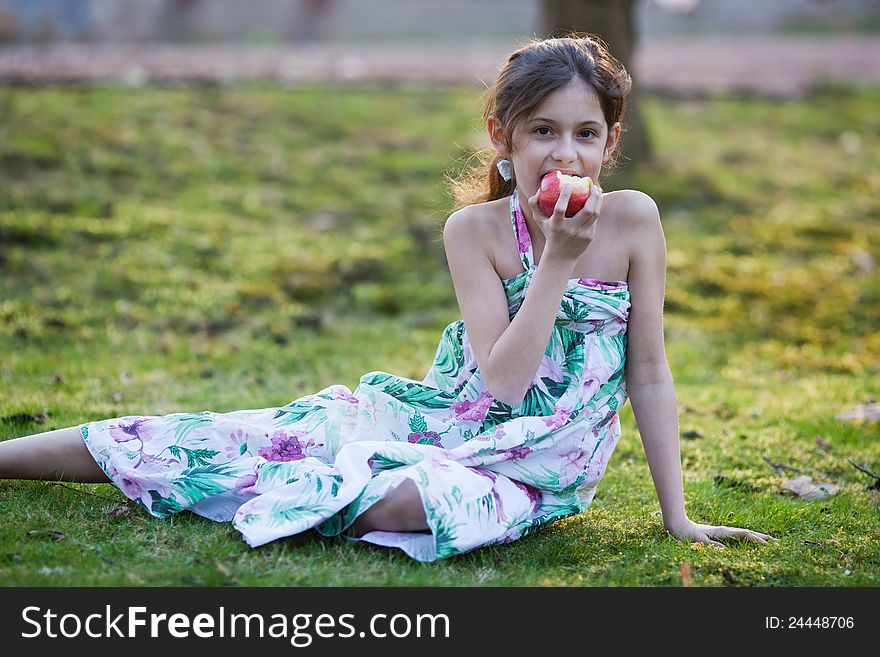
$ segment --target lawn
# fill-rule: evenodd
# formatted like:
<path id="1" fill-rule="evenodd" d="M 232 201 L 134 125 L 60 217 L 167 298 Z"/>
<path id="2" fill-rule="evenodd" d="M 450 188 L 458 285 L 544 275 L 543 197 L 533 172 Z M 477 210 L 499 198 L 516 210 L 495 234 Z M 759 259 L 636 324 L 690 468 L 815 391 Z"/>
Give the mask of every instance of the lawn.
<path id="1" fill-rule="evenodd" d="M 661 210 L 668 251 L 665 342 L 678 393 L 686 509 L 696 521 L 752 528 L 781 538 L 779 544 L 730 544 L 723 552 L 677 542 L 664 532 L 653 486 L 629 404 L 621 412 L 623 435 L 590 509 L 507 546 L 490 547 L 434 564 L 417 564 L 402 553 L 304 534 L 251 550 L 232 527 L 186 513 L 156 521 L 111 486 L 0 481 L 0 584 L 35 586 L 104 585 L 324 585 L 680 586 L 684 563 L 694 586 L 875 586 L 880 575 L 880 497 L 874 479 L 852 463 L 880 473 L 877 420 L 838 417 L 880 400 L 880 127 L 876 120 L 880 88 L 825 88 L 799 101 L 722 97 L 645 100 L 656 159 L 617 180 L 653 195 Z M 479 126 L 480 100 L 473 88 L 318 86 L 298 89 L 246 84 L 228 87 L 0 87 L 0 440 L 119 415 L 272 407 L 340 382 L 354 390 L 362 373 L 379 370 L 421 380 L 430 366 L 442 329 L 460 317 L 442 249 L 441 227 L 452 206 L 443 173 L 458 170 L 472 149 L 486 145 Z M 784 482 L 802 473 L 840 487 L 827 499 L 804 499 L 779 493 Z"/>

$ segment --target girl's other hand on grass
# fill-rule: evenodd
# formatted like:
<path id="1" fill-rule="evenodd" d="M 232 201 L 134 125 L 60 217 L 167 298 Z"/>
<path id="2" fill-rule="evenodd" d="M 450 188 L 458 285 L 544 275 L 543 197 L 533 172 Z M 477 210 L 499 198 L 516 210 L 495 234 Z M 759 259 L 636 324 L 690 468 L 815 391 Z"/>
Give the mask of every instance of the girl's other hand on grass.
<path id="1" fill-rule="evenodd" d="M 730 538 L 754 542 L 765 543 L 769 540 L 779 542 L 778 538 L 752 530 L 723 526 L 716 526 L 696 523 L 686 518 L 683 523 L 667 528 L 667 531 L 677 539 L 682 541 L 706 543 L 719 548 L 726 547 L 715 539 L 721 540 Z"/>

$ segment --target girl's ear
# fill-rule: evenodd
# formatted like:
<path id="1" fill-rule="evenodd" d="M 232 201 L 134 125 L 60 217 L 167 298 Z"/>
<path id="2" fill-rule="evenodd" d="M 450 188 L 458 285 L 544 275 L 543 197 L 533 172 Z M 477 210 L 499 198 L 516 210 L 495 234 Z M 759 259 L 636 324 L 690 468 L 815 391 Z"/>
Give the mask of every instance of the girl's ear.
<path id="1" fill-rule="evenodd" d="M 603 156 L 603 162 L 607 162 L 610 158 L 618 144 L 621 132 L 621 124 L 617 122 L 609 129 Z"/>
<path id="2" fill-rule="evenodd" d="M 504 157 L 509 155 L 504 139 L 504 134 L 503 129 L 499 121 L 491 114 L 487 120 L 486 128 L 493 146 L 499 154 Z"/>

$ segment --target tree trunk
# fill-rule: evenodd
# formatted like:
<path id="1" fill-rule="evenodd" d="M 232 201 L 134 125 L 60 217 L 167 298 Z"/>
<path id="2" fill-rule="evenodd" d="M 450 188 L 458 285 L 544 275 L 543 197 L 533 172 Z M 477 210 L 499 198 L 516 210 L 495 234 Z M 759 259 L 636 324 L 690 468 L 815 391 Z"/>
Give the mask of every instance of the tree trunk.
<path id="1" fill-rule="evenodd" d="M 632 75 L 633 56 L 637 43 L 637 34 L 635 16 L 635 5 L 638 0 L 541 0 L 542 31 L 544 36 L 561 36 L 565 33 L 575 31 L 598 35 L 607 43 L 612 53 Z M 651 152 L 649 137 L 642 118 L 639 87 L 634 76 L 632 89 L 628 98 L 627 112 L 623 122 L 624 131 L 620 144 L 621 149 L 619 162 L 618 175 L 625 168 L 630 168 L 650 158 Z"/>

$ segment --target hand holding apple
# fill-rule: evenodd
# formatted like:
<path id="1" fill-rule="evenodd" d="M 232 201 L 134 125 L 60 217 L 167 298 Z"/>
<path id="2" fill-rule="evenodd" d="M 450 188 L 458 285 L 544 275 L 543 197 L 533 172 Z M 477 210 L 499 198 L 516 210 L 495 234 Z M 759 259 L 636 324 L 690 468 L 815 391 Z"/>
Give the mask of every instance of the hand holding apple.
<path id="1" fill-rule="evenodd" d="M 555 205 L 559 198 L 562 186 L 566 182 L 571 184 L 572 190 L 564 217 L 570 218 L 583 208 L 590 196 L 594 182 L 588 177 L 581 177 L 563 174 L 558 171 L 554 171 L 545 175 L 542 179 L 539 194 L 538 205 L 546 217 L 552 216 Z"/>
<path id="2" fill-rule="evenodd" d="M 532 212 L 532 217 L 539 230 L 543 233 L 545 240 L 541 261 L 551 260 L 556 263 L 570 265 L 573 270 L 582 254 L 595 239 L 598 219 L 600 215 L 603 195 L 600 185 L 592 184 L 589 178 L 578 179 L 582 184 L 588 183 L 590 191 L 584 201 L 579 201 L 575 207 L 570 203 L 573 195 L 573 189 L 571 183 L 566 183 L 558 194 L 553 194 L 550 201 L 555 201 L 555 205 L 551 205 L 549 216 L 545 216 L 545 204 L 540 203 L 542 194 L 546 196 L 548 190 L 539 188 L 534 195 L 528 198 L 528 204 Z M 558 180 L 560 174 L 554 173 L 547 177 Z"/>

